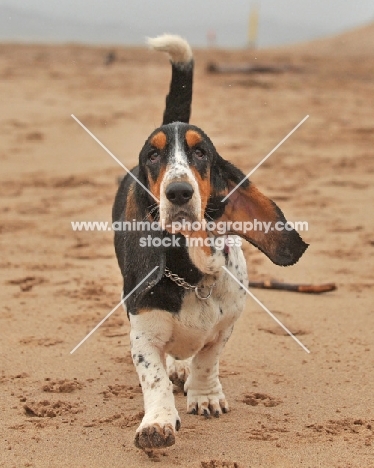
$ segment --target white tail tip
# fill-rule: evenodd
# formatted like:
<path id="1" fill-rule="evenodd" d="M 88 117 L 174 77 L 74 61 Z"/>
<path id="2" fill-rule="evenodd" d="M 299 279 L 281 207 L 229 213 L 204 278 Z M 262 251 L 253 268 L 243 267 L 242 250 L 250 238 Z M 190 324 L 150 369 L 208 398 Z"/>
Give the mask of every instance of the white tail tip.
<path id="1" fill-rule="evenodd" d="M 168 53 L 173 63 L 187 63 L 191 61 L 193 57 L 192 51 L 190 46 L 186 40 L 177 35 L 163 34 L 165 35 L 158 36 L 154 38 L 148 38 L 147 42 L 150 47 L 156 50 Z"/>

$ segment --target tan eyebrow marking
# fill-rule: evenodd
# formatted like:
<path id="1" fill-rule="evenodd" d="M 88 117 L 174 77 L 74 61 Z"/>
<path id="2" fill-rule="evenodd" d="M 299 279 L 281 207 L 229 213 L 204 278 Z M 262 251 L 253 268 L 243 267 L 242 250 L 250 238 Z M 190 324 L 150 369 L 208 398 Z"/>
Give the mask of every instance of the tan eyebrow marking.
<path id="1" fill-rule="evenodd" d="M 185 135 L 185 137 L 187 144 L 190 148 L 194 146 L 202 141 L 202 137 L 197 131 L 193 130 L 188 130 Z"/>
<path id="2" fill-rule="evenodd" d="M 161 131 L 160 131 L 153 136 L 150 142 L 152 146 L 156 147 L 157 149 L 162 150 L 165 148 L 167 142 L 167 138 L 165 133 Z"/>

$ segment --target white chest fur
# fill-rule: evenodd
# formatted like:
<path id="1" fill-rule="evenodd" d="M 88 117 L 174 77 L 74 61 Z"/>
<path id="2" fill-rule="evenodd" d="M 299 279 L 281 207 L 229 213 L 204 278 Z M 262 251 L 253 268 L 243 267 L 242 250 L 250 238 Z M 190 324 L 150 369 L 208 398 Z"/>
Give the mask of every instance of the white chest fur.
<path id="1" fill-rule="evenodd" d="M 221 269 L 217 275 L 206 275 L 200 283 L 201 291 L 207 291 L 210 285 L 215 282 L 211 297 L 206 300 L 199 299 L 192 290 L 185 295 L 180 313 L 170 316 L 172 323 L 172 337 L 166 348 L 166 352 L 181 360 L 193 355 L 206 344 L 214 340 L 221 331 L 231 328 L 242 312 L 245 301 L 245 291 L 238 284 L 225 270 Z M 247 277 L 245 258 L 240 247 L 231 247 L 226 263 L 226 267 L 237 279 L 245 284 Z"/>

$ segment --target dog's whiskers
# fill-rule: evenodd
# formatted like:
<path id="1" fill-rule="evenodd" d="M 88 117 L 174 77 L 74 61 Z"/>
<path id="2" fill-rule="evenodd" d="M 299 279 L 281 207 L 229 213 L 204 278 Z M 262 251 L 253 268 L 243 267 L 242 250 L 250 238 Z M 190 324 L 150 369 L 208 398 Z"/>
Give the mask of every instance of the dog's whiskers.
<path id="1" fill-rule="evenodd" d="M 157 209 L 158 211 L 158 205 L 156 204 L 153 205 L 155 206 L 150 205 L 150 207 L 152 207 L 145 217 L 144 216 L 143 221 L 147 220 L 149 217 L 149 220 L 151 216 Z M 157 215 L 156 218 L 158 217 Z"/>

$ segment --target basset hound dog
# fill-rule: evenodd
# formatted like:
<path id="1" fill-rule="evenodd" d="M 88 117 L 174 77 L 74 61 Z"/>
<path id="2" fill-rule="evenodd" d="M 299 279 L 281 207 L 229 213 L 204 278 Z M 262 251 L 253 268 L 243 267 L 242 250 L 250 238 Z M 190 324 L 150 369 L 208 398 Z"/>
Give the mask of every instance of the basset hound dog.
<path id="1" fill-rule="evenodd" d="M 163 35 L 148 41 L 153 49 L 168 53 L 171 60 L 172 74 L 162 125 L 151 133 L 140 152 L 139 163 L 121 182 L 113 205 L 113 222 L 126 223 L 142 222 L 142 230 L 126 229 L 115 231 L 115 249 L 123 280 L 123 298 L 131 326 L 130 339 L 132 357 L 143 392 L 145 414 L 135 436 L 135 445 L 144 450 L 172 446 L 181 423 L 175 404 L 172 381 L 183 381 L 188 413 L 216 417 L 230 410 L 219 379 L 219 357 L 244 307 L 246 293 L 240 284 L 248 284 L 246 262 L 240 245 L 242 238 L 256 246 L 277 265 L 285 266 L 295 264 L 308 246 L 295 230 L 253 230 L 246 232 L 240 229 L 241 223 L 257 220 L 274 224 L 278 221 L 287 223 L 283 213 L 274 202 L 266 197 L 250 182 L 240 170 L 220 156 L 210 139 L 201 128 L 189 124 L 191 107 L 194 60 L 189 44 L 179 36 Z M 203 229 L 204 222 L 225 222 L 228 226 L 240 226 L 234 229 L 229 227 L 223 236 L 214 230 Z M 186 230 L 187 223 L 200 223 L 201 229 Z M 170 226 L 174 223 L 180 223 L 176 233 Z M 158 230 L 151 227 L 152 222 L 158 222 L 160 226 Z M 229 198 L 224 198 L 241 182 Z M 228 272 L 237 277 L 236 282 Z"/>

